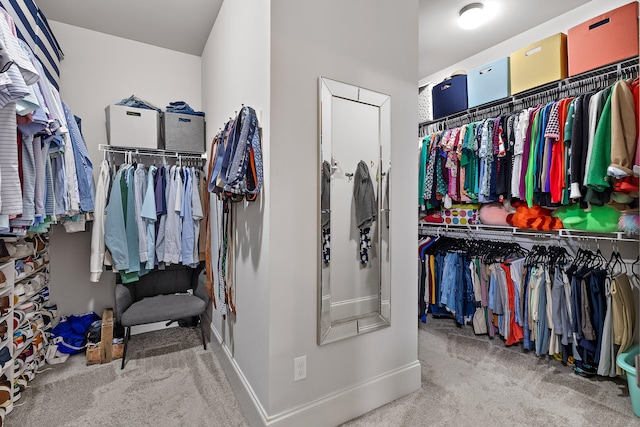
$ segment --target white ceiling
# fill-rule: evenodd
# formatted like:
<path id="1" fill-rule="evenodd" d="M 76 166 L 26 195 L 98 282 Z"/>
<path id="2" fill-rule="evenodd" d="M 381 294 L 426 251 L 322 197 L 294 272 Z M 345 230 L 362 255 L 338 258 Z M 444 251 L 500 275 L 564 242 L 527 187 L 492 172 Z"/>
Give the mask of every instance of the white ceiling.
<path id="1" fill-rule="evenodd" d="M 549 20 L 590 1 L 589 0 L 488 0 L 483 3 L 497 3 L 498 12 L 493 20 L 474 30 L 463 30 L 457 27 L 457 20 L 460 9 L 475 0 L 420 0 L 419 42 L 419 75 L 421 79 L 447 67 Z"/>
<path id="2" fill-rule="evenodd" d="M 199 56 L 202 52 L 223 0 L 104 0 L 100 1 L 82 0 L 35 0 L 48 19 L 174 50 Z M 570 10 L 591 0 L 494 0 L 499 6 L 499 12 L 493 21 L 478 29 L 470 31 L 458 29 L 456 22 L 459 10 L 473 0 L 420 0 L 420 12 L 419 77 L 425 77 Z"/>
<path id="3" fill-rule="evenodd" d="M 199 56 L 201 56 L 223 0 L 57 0 L 36 0 L 36 3 L 48 20 L 52 20 L 165 48 Z"/>

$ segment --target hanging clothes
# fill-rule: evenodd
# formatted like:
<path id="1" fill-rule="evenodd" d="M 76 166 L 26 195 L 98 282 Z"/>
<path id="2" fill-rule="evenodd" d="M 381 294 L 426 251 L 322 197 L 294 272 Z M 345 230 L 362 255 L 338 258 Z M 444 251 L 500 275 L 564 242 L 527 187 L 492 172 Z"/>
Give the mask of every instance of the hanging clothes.
<path id="1" fill-rule="evenodd" d="M 330 211 L 331 207 L 330 201 L 331 181 L 331 166 L 327 160 L 324 160 L 322 164 L 321 173 L 321 197 L 321 222 L 322 244 L 322 258 L 324 264 L 329 264 L 330 260 L 330 221 L 331 215 Z"/>
<path id="2" fill-rule="evenodd" d="M 442 222 L 441 217 L 453 202 L 502 202 L 507 214 L 523 202 L 530 208 L 544 207 L 553 210 L 561 208 L 555 216 L 563 221 L 555 225 L 561 228 L 595 231 L 634 231 L 617 220 L 622 212 L 636 214 L 640 206 L 638 199 L 638 178 L 632 176 L 634 157 L 638 149 L 638 84 L 637 79 L 620 81 L 596 91 L 581 93 L 522 110 L 487 118 L 461 126 L 431 133 L 422 137 L 419 153 L 419 216 L 426 222 Z M 535 229 L 532 225 L 513 225 L 507 219 L 504 224 Z M 605 206 L 606 212 L 591 208 Z"/>
<path id="3" fill-rule="evenodd" d="M 255 110 L 248 106 L 243 106 L 237 116 L 226 123 L 224 127 L 213 139 L 210 150 L 209 165 L 206 181 L 208 192 L 217 195 L 205 224 L 206 244 L 205 258 L 207 274 L 207 289 L 215 307 L 223 317 L 227 314 L 227 306 L 232 313 L 236 313 L 234 298 L 235 294 L 235 284 L 233 280 L 234 228 L 233 219 L 233 202 L 245 201 L 256 201 L 263 185 L 263 169 L 261 145 L 261 130 Z"/>
<path id="4" fill-rule="evenodd" d="M 3 130 L 0 137 L 0 232 L 21 235 L 31 232 L 46 232 L 51 224 L 62 223 L 67 232 L 83 231 L 87 213 L 94 211 L 94 189 L 92 167 L 85 143 L 75 117 L 68 106 L 61 101 L 56 82 L 45 69 L 28 44 L 16 37 L 17 31 L 13 20 L 6 10 L 0 9 L 0 43 L 3 47 L 2 72 L 5 77 L 0 84 L 2 90 L 0 96 L 0 120 Z"/>
<path id="5" fill-rule="evenodd" d="M 97 183 L 95 199 L 95 211 L 92 229 L 90 267 L 90 282 L 99 282 L 103 269 L 103 265 L 105 258 L 105 211 L 107 207 L 108 197 L 111 183 L 110 166 L 106 159 L 101 162 Z"/>
<path id="6" fill-rule="evenodd" d="M 371 247 L 370 233 L 370 229 L 373 223 L 377 218 L 377 213 L 376 198 L 372 182 L 367 164 L 361 160 L 358 164 L 354 176 L 354 187 L 353 194 L 355 205 L 355 214 L 356 224 L 360 233 L 360 243 L 359 247 L 360 255 L 360 263 L 365 266 L 368 262 L 368 251 Z"/>
<path id="7" fill-rule="evenodd" d="M 95 221 L 104 221 L 104 243 L 101 244 L 101 222 L 95 223 L 92 238 L 91 281 L 99 281 L 102 265 L 108 261 L 103 255 L 105 246 L 111 255 L 114 269 L 119 272 L 124 283 L 132 282 L 155 268 L 162 268 L 166 265 L 180 263 L 195 268 L 199 265 L 200 222 L 204 216 L 200 195 L 203 172 L 193 167 L 173 165 L 168 170 L 165 165 L 145 167 L 142 163 L 124 162 L 116 171 L 109 194 L 109 162 L 103 160 L 101 168 L 96 206 L 106 205 L 106 220 L 97 215 Z"/>

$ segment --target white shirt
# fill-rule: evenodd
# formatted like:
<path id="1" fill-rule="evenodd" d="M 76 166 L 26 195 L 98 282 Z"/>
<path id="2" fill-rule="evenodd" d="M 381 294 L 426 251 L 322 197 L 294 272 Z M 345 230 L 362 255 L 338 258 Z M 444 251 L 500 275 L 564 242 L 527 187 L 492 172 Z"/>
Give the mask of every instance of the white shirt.
<path id="1" fill-rule="evenodd" d="M 90 282 L 99 282 L 103 269 L 103 265 L 105 254 L 104 234 L 105 228 L 105 212 L 107 200 L 107 195 L 110 185 L 111 179 L 108 161 L 103 160 L 100 167 L 97 184 L 95 199 L 94 219 L 93 223 L 92 232 L 90 262 Z"/>
<path id="2" fill-rule="evenodd" d="M 153 165 L 149 167 L 147 178 L 147 187 L 141 211 L 141 215 L 144 220 L 146 230 L 147 252 L 147 263 L 145 267 L 150 270 L 154 268 L 155 260 L 155 225 L 157 218 L 155 198 L 154 176 L 155 176 L 157 168 Z"/>

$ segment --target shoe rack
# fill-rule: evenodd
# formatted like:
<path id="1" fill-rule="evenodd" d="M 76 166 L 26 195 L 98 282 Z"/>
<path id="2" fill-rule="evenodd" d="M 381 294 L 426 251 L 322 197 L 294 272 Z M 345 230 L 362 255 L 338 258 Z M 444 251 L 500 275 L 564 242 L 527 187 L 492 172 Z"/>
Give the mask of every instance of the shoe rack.
<path id="1" fill-rule="evenodd" d="M 46 363 L 46 356 L 50 333 L 57 316 L 56 307 L 49 302 L 49 250 L 48 233 L 36 233 L 21 238 L 9 237 L 0 239 L 0 260 L 10 259 L 4 263 L 0 263 L 0 269 L 5 279 L 4 285 L 0 282 L 0 358 L 0 365 L 7 352 L 4 347 L 9 348 L 10 360 L 3 365 L 0 380 L 0 418 L 10 413 L 15 403 L 22 397 L 21 392 Z M 6 394 L 10 397 L 1 402 Z M 8 387 L 10 393 L 4 393 Z M 1 335 L 6 328 L 6 334 Z"/>
<path id="2" fill-rule="evenodd" d="M 5 258 L 0 263 L 0 301 L 3 306 L 0 310 L 0 330 L 5 332 L 0 332 L 0 417 L 3 421 L 6 414 L 10 412 L 13 408 L 13 378 L 14 360 L 13 343 L 12 339 L 13 335 L 13 290 L 15 270 L 15 264 L 14 260 Z"/>

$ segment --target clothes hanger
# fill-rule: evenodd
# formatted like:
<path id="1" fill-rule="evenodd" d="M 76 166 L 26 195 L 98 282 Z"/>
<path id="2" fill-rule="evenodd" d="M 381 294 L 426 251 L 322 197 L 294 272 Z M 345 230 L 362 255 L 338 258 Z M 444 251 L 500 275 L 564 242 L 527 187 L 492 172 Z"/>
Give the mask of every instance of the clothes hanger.
<path id="1" fill-rule="evenodd" d="M 632 276 L 635 280 L 632 281 L 633 284 L 640 289 L 640 276 L 636 271 L 636 267 L 640 262 L 640 255 L 638 255 L 636 259 L 632 264 L 631 266 Z"/>

